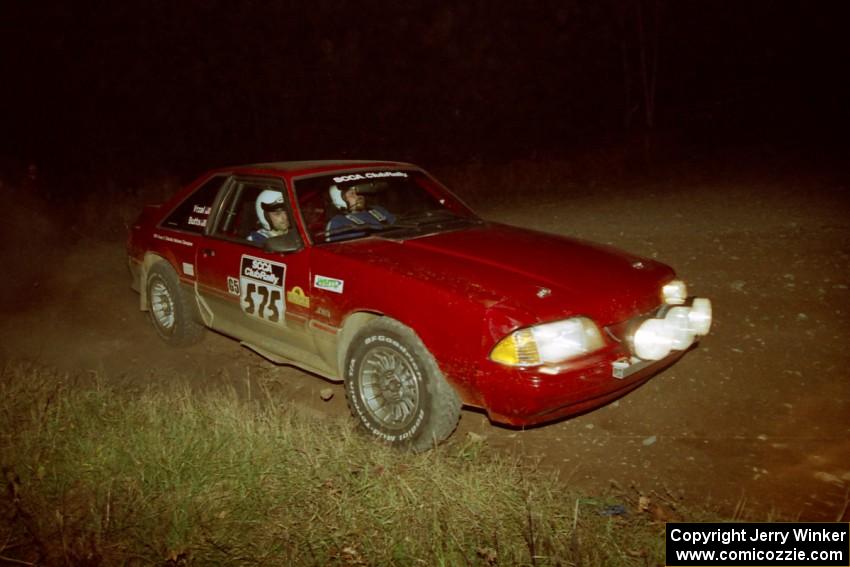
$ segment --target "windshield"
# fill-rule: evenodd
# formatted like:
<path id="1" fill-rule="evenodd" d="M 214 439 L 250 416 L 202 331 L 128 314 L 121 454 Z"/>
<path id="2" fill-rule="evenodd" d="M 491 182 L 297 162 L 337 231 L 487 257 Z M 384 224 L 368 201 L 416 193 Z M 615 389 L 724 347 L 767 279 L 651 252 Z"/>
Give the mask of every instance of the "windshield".
<path id="1" fill-rule="evenodd" d="M 375 169 L 336 173 L 295 180 L 294 188 L 306 229 L 314 243 L 321 243 L 356 239 L 376 235 L 391 238 L 411 238 L 451 230 L 456 230 L 481 222 L 465 205 L 443 187 L 421 171 L 396 169 Z"/>

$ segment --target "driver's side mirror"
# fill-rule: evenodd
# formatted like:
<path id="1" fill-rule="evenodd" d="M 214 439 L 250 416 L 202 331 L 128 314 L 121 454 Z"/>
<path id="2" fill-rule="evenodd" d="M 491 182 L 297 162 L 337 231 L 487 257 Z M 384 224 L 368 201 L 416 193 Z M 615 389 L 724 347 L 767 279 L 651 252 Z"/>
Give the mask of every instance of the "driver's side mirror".
<path id="1" fill-rule="evenodd" d="M 293 228 L 286 234 L 269 238 L 263 243 L 263 248 L 266 252 L 279 253 L 289 253 L 297 251 L 301 249 L 302 243 L 297 231 Z"/>

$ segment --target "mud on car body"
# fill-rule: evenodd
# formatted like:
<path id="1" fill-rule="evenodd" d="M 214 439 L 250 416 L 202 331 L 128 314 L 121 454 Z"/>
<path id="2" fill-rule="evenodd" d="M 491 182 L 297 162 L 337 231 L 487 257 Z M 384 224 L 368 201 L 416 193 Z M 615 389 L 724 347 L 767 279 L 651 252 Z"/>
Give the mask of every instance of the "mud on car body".
<path id="1" fill-rule="evenodd" d="M 295 365 L 330 379 L 343 381 L 351 412 L 369 434 L 392 444 L 422 451 L 448 437 L 457 425 L 462 405 L 483 408 L 493 421 L 518 426 L 542 423 L 597 407 L 628 392 L 674 362 L 711 328 L 711 301 L 689 296 L 685 284 L 664 264 L 593 243 L 484 221 L 434 178 L 416 166 L 401 162 L 285 162 L 244 166 L 210 171 L 163 204 L 146 208 L 130 231 L 128 254 L 133 288 L 140 292 L 140 309 L 148 311 L 155 330 L 168 344 L 183 345 L 198 341 L 207 327 L 240 340 L 246 346 L 277 363 Z M 259 243 L 248 238 L 261 227 L 269 237 Z M 274 212 L 261 206 L 273 202 Z"/>

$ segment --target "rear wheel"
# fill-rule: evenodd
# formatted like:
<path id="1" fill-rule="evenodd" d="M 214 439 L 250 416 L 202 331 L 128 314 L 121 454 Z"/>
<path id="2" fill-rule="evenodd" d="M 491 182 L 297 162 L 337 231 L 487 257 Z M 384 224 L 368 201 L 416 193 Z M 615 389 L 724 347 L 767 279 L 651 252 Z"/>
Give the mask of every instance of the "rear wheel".
<path id="1" fill-rule="evenodd" d="M 203 336 L 204 328 L 195 316 L 196 308 L 191 299 L 181 290 L 178 276 L 170 265 L 162 261 L 155 264 L 150 268 L 147 279 L 147 293 L 150 318 L 157 333 L 164 341 L 174 346 L 184 346 L 197 343 Z"/>
<path id="2" fill-rule="evenodd" d="M 354 338 L 349 348 L 345 371 L 346 396 L 352 413 L 369 433 L 391 444 L 417 451 L 422 451 L 432 447 L 449 436 L 455 429 L 460 417 L 461 401 L 452 387 L 448 384 L 433 357 L 413 331 L 396 321 L 389 319 L 376 319 L 363 328 Z"/>

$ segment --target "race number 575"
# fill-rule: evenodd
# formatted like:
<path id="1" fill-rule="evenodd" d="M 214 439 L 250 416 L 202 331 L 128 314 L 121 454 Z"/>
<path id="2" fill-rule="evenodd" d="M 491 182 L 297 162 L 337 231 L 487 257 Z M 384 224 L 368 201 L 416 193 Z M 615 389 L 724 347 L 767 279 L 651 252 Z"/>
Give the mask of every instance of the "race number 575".
<path id="1" fill-rule="evenodd" d="M 282 294 L 281 290 L 269 287 L 261 284 L 251 282 L 245 285 L 242 300 L 243 302 L 242 307 L 244 312 L 248 315 L 260 318 L 273 323 L 279 323 L 281 320 L 281 314 Z"/>

